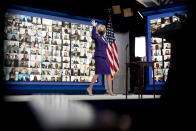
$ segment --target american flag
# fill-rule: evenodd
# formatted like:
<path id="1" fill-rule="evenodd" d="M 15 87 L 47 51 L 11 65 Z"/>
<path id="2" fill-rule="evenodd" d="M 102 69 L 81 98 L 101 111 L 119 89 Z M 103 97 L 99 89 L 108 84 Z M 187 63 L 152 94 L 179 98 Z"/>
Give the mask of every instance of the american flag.
<path id="1" fill-rule="evenodd" d="M 107 51 L 107 56 L 109 61 L 111 72 L 111 76 L 112 80 L 114 79 L 114 75 L 118 73 L 119 71 L 119 63 L 118 56 L 118 52 L 116 44 L 113 30 L 112 25 L 112 24 L 111 20 L 109 20 L 106 26 L 106 37 L 108 42 Z"/>

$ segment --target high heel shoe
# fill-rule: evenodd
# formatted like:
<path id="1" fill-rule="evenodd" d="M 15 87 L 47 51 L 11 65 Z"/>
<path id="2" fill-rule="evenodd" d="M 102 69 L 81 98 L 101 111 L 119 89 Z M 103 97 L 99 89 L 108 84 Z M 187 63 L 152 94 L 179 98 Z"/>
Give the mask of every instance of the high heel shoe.
<path id="1" fill-rule="evenodd" d="M 86 90 L 89 95 L 92 96 L 93 96 L 92 91 L 92 89 L 91 91 L 88 87 Z"/>
<path id="2" fill-rule="evenodd" d="M 107 90 L 106 92 L 108 92 L 106 93 L 112 96 L 116 96 L 116 94 L 112 93 L 112 92 Z"/>

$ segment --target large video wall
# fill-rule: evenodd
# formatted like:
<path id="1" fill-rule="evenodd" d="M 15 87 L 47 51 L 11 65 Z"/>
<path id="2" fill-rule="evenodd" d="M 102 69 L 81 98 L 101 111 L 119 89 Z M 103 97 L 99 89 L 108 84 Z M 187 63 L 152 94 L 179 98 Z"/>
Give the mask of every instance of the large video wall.
<path id="1" fill-rule="evenodd" d="M 173 44 L 169 42 L 165 39 L 160 37 L 154 37 L 153 34 L 155 32 L 174 22 L 178 21 L 178 19 L 176 16 L 172 16 L 170 17 L 165 17 L 161 18 L 153 19 L 150 21 L 151 27 L 151 31 L 152 35 L 151 40 L 151 45 L 152 61 L 156 63 L 154 63 L 155 71 L 155 81 L 158 82 L 164 82 L 167 80 L 168 72 L 170 64 L 171 52 L 171 44 Z"/>
<path id="2" fill-rule="evenodd" d="M 95 68 L 94 64 L 95 62 L 93 58 L 95 43 L 91 38 L 91 34 L 92 26 L 87 25 L 56 20 L 17 14 L 6 13 L 5 28 L 6 39 L 4 41 L 4 81 L 29 81 L 52 82 L 90 82 L 92 78 L 95 73 Z"/>

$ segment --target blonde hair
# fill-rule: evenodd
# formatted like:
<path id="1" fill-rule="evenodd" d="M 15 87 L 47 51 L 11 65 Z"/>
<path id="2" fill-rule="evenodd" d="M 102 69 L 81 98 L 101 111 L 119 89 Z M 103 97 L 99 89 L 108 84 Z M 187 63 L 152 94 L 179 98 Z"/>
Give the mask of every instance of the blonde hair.
<path id="1" fill-rule="evenodd" d="M 102 27 L 105 35 L 106 31 L 106 29 L 105 25 L 100 24 L 97 28 L 96 32 L 99 36 L 100 35 L 99 32 L 101 29 Z"/>

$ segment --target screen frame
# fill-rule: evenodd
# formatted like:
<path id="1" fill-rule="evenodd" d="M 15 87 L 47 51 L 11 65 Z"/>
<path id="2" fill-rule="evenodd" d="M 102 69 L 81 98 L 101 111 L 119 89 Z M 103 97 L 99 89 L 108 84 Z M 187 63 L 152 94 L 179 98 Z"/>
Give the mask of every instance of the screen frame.
<path id="1" fill-rule="evenodd" d="M 180 3 L 176 4 L 172 4 L 167 6 L 151 8 L 144 10 L 143 13 L 145 17 L 146 21 L 146 48 L 147 60 L 150 62 L 152 62 L 151 45 L 151 28 L 150 21 L 153 19 L 161 18 L 166 17 L 170 17 L 175 15 L 175 13 L 179 14 L 183 14 L 182 15 L 187 13 L 187 8 L 185 4 L 183 3 Z M 153 89 L 152 71 L 152 67 L 147 67 L 146 72 L 147 73 L 146 78 L 146 83 L 145 81 L 146 86 L 145 87 L 146 91 L 154 90 Z M 155 89 L 158 90 L 163 90 L 166 82 L 155 82 Z"/>
<path id="2" fill-rule="evenodd" d="M 106 21 L 92 18 L 81 17 L 79 16 L 74 16 L 64 13 L 50 11 L 41 9 L 37 9 L 29 7 L 22 6 L 16 5 L 11 5 L 6 11 L 5 13 L 12 13 L 17 14 L 30 16 L 34 17 L 38 17 L 55 20 L 70 22 L 75 23 L 89 25 L 91 25 L 91 21 L 92 19 L 96 21 L 99 24 L 105 24 L 105 22 Z M 75 86 L 82 85 L 80 86 L 88 85 L 91 83 L 89 82 L 36 82 L 30 81 L 26 82 L 12 81 L 4 81 L 4 84 L 9 85 L 19 85 L 17 86 L 24 85 L 29 85 L 33 86 L 34 85 L 50 85 L 65 86 L 63 85 L 71 86 Z M 95 82 L 94 86 L 103 86 L 104 84 L 104 77 L 103 75 L 99 75 L 98 82 Z"/>

